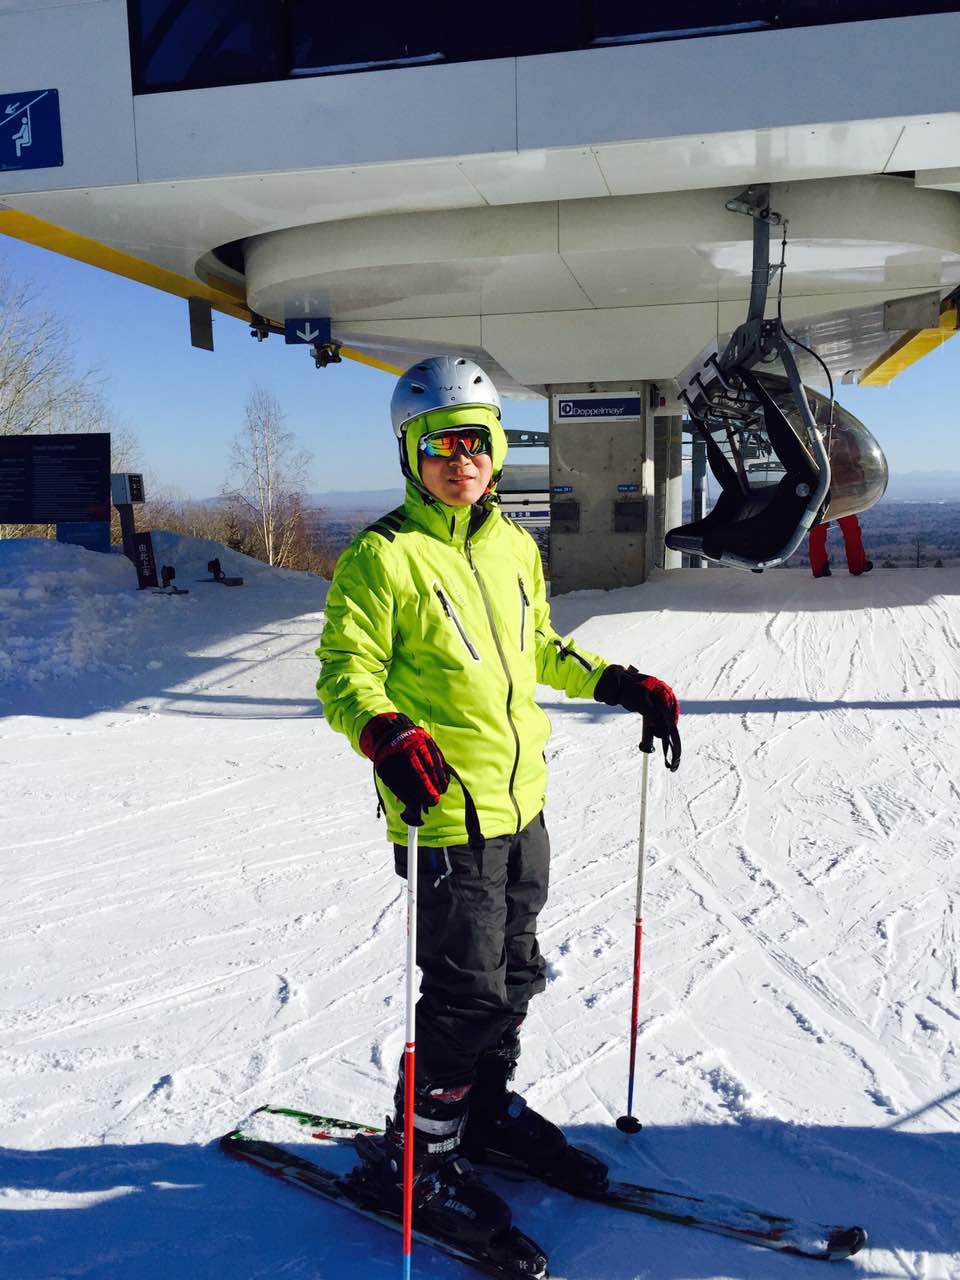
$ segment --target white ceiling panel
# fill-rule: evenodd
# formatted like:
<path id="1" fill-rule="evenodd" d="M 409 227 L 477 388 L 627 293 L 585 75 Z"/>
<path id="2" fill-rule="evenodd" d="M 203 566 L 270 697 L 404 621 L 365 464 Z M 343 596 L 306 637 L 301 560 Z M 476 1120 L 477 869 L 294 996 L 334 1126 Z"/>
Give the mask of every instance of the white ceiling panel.
<path id="1" fill-rule="evenodd" d="M 621 307 L 655 305 L 679 302 L 713 302 L 717 299 L 718 275 L 707 257 L 698 253 L 695 247 L 671 246 L 565 253 L 564 260 L 592 304 L 598 307 Z"/>
<path id="2" fill-rule="evenodd" d="M 475 350 L 481 347 L 481 321 L 477 315 L 438 318 L 432 322 L 425 320 L 380 320 L 369 328 L 359 323 L 336 323 L 333 327 L 333 336 L 344 343 L 375 354 L 380 358 L 404 367 L 414 362 L 420 352 L 437 347 L 449 347 L 461 350 Z"/>
<path id="3" fill-rule="evenodd" d="M 612 195 L 621 195 L 705 188 L 759 181 L 773 182 L 882 172 L 903 130 L 899 121 L 876 120 L 861 122 L 748 131 L 626 143 L 594 148 L 597 161 Z"/>
<path id="4" fill-rule="evenodd" d="M 190 275 L 199 256 L 210 248 L 270 231 L 380 214 L 483 206 L 483 199 L 451 160 L 331 171 L 259 175 L 208 182 L 203 180 L 32 194 L 18 198 L 16 207 L 169 269 Z"/>
<path id="5" fill-rule="evenodd" d="M 590 303 L 556 254 L 495 258 L 452 259 L 379 265 L 365 270 L 356 268 L 312 274 L 299 272 L 296 294 L 285 281 L 272 286 L 251 286 L 249 301 L 259 313 L 278 319 L 300 311 L 287 309 L 302 289 L 323 305 L 323 309 L 346 325 L 354 320 L 424 318 L 535 310 L 559 311 L 586 307 Z"/>
<path id="6" fill-rule="evenodd" d="M 918 170 L 915 177 L 915 185 L 919 188 L 933 189 L 956 192 L 960 192 L 960 167 Z"/>
<path id="7" fill-rule="evenodd" d="M 610 194 L 594 155 L 589 149 L 555 151 L 530 151 L 506 155 L 467 158 L 461 161 L 459 167 L 489 204 L 507 204 L 534 201 L 575 199 Z"/>
<path id="8" fill-rule="evenodd" d="M 954 165 L 960 155 L 960 114 L 956 113 L 907 124 L 888 162 L 887 169 L 892 172 L 948 167 Z"/>
<path id="9" fill-rule="evenodd" d="M 707 304 L 483 317 L 483 347 L 519 380 L 529 386 L 569 382 L 669 378 L 716 336 L 716 308 Z"/>

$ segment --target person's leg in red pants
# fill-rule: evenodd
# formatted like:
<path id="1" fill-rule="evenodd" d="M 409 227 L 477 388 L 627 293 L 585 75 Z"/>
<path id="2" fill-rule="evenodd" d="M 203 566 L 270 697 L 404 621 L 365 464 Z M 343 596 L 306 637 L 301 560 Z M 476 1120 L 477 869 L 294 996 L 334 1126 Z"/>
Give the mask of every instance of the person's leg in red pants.
<path id="1" fill-rule="evenodd" d="M 829 524 L 824 522 L 813 527 L 810 532 L 808 550 L 811 570 L 814 577 L 830 576 L 829 562 L 826 547 Z"/>
<path id="2" fill-rule="evenodd" d="M 851 574 L 860 575 L 873 569 L 872 562 L 868 560 L 865 554 L 859 522 L 855 514 L 843 517 L 838 522 L 843 536 L 848 567 Z"/>

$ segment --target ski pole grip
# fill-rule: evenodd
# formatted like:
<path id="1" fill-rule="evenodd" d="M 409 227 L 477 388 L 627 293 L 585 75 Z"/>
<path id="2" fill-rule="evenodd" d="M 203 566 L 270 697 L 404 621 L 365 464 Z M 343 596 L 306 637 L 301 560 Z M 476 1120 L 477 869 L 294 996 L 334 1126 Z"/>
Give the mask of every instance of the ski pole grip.
<path id="1" fill-rule="evenodd" d="M 422 812 L 418 806 L 408 805 L 404 810 L 402 814 L 402 821 L 408 826 L 423 826 L 423 820 Z"/>
<path id="2" fill-rule="evenodd" d="M 644 719 L 643 724 L 642 737 L 639 749 L 643 752 L 648 754 L 654 752 L 655 748 L 655 734 L 653 726 L 648 720 Z"/>

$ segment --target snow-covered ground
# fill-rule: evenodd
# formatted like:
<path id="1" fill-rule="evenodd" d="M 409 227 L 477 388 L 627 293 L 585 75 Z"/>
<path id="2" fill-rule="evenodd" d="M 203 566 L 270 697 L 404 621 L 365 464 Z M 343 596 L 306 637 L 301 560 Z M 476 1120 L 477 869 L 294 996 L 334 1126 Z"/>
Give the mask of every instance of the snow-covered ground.
<path id="1" fill-rule="evenodd" d="M 399 1276 L 399 1238 L 224 1159 L 213 1140 L 267 1100 L 376 1121 L 387 1109 L 402 1038 L 403 898 L 375 811 L 369 766 L 326 727 L 313 693 L 325 584 L 305 575 L 276 573 L 212 544 L 162 537 L 157 549 L 189 596 L 138 593 L 128 564 L 57 544 L 0 542 L 0 1274 L 7 1280 L 236 1280 Z M 841 1268 L 872 1277 L 960 1277 L 960 835 L 960 570 L 901 570 L 816 581 L 798 570 L 755 575 L 709 570 L 661 575 L 640 589 L 578 593 L 554 602 L 555 622 L 598 652 L 669 679 L 683 700 L 684 763 L 676 776 L 651 768 L 638 1108 L 646 1128 L 631 1139 L 611 1127 L 625 1103 L 639 771 L 636 722 L 622 712 L 542 691 L 554 724 L 548 818 L 554 845 L 553 884 L 541 931 L 551 981 L 530 1012 L 518 1087 L 624 1177 L 678 1189 L 720 1189 L 771 1209 L 867 1226 L 871 1246 Z M 668 1280 L 822 1274 L 822 1266 L 572 1201 L 558 1192 L 512 1186 L 516 1221 L 550 1251 L 552 1273 L 570 1280 Z M 418 1248 L 416 1276 L 467 1280 L 467 1268 Z M 213 554 L 247 582 L 237 590 L 199 583 Z"/>

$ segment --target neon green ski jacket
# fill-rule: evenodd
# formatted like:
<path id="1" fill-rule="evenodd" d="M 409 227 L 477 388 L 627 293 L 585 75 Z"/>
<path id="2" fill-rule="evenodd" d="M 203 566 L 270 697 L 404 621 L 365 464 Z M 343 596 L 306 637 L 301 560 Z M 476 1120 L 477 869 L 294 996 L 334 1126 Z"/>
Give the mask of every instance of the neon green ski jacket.
<path id="1" fill-rule="evenodd" d="M 544 805 L 546 785 L 545 747 L 550 731 L 549 719 L 534 699 L 538 681 L 576 697 L 590 697 L 607 663 L 559 636 L 552 626 L 539 551 L 530 534 L 502 515 L 495 503 L 455 508 L 426 497 L 408 480 L 405 503 L 360 534 L 340 558 L 327 596 L 325 624 L 318 653 L 322 666 L 317 688 L 330 727 L 345 734 L 358 754 L 361 731 L 373 716 L 392 711 L 403 713 L 432 736 L 473 797 L 485 838 L 517 832 L 537 815 Z M 426 811 L 419 839 L 429 847 L 468 842 L 463 792 L 454 780 L 439 804 Z M 406 844 L 407 831 L 397 798 L 380 783 L 390 840 Z M 494 473 L 498 475 L 507 447 L 499 422 L 494 433 Z M 408 429 L 408 456 L 414 457 L 419 431 Z"/>

